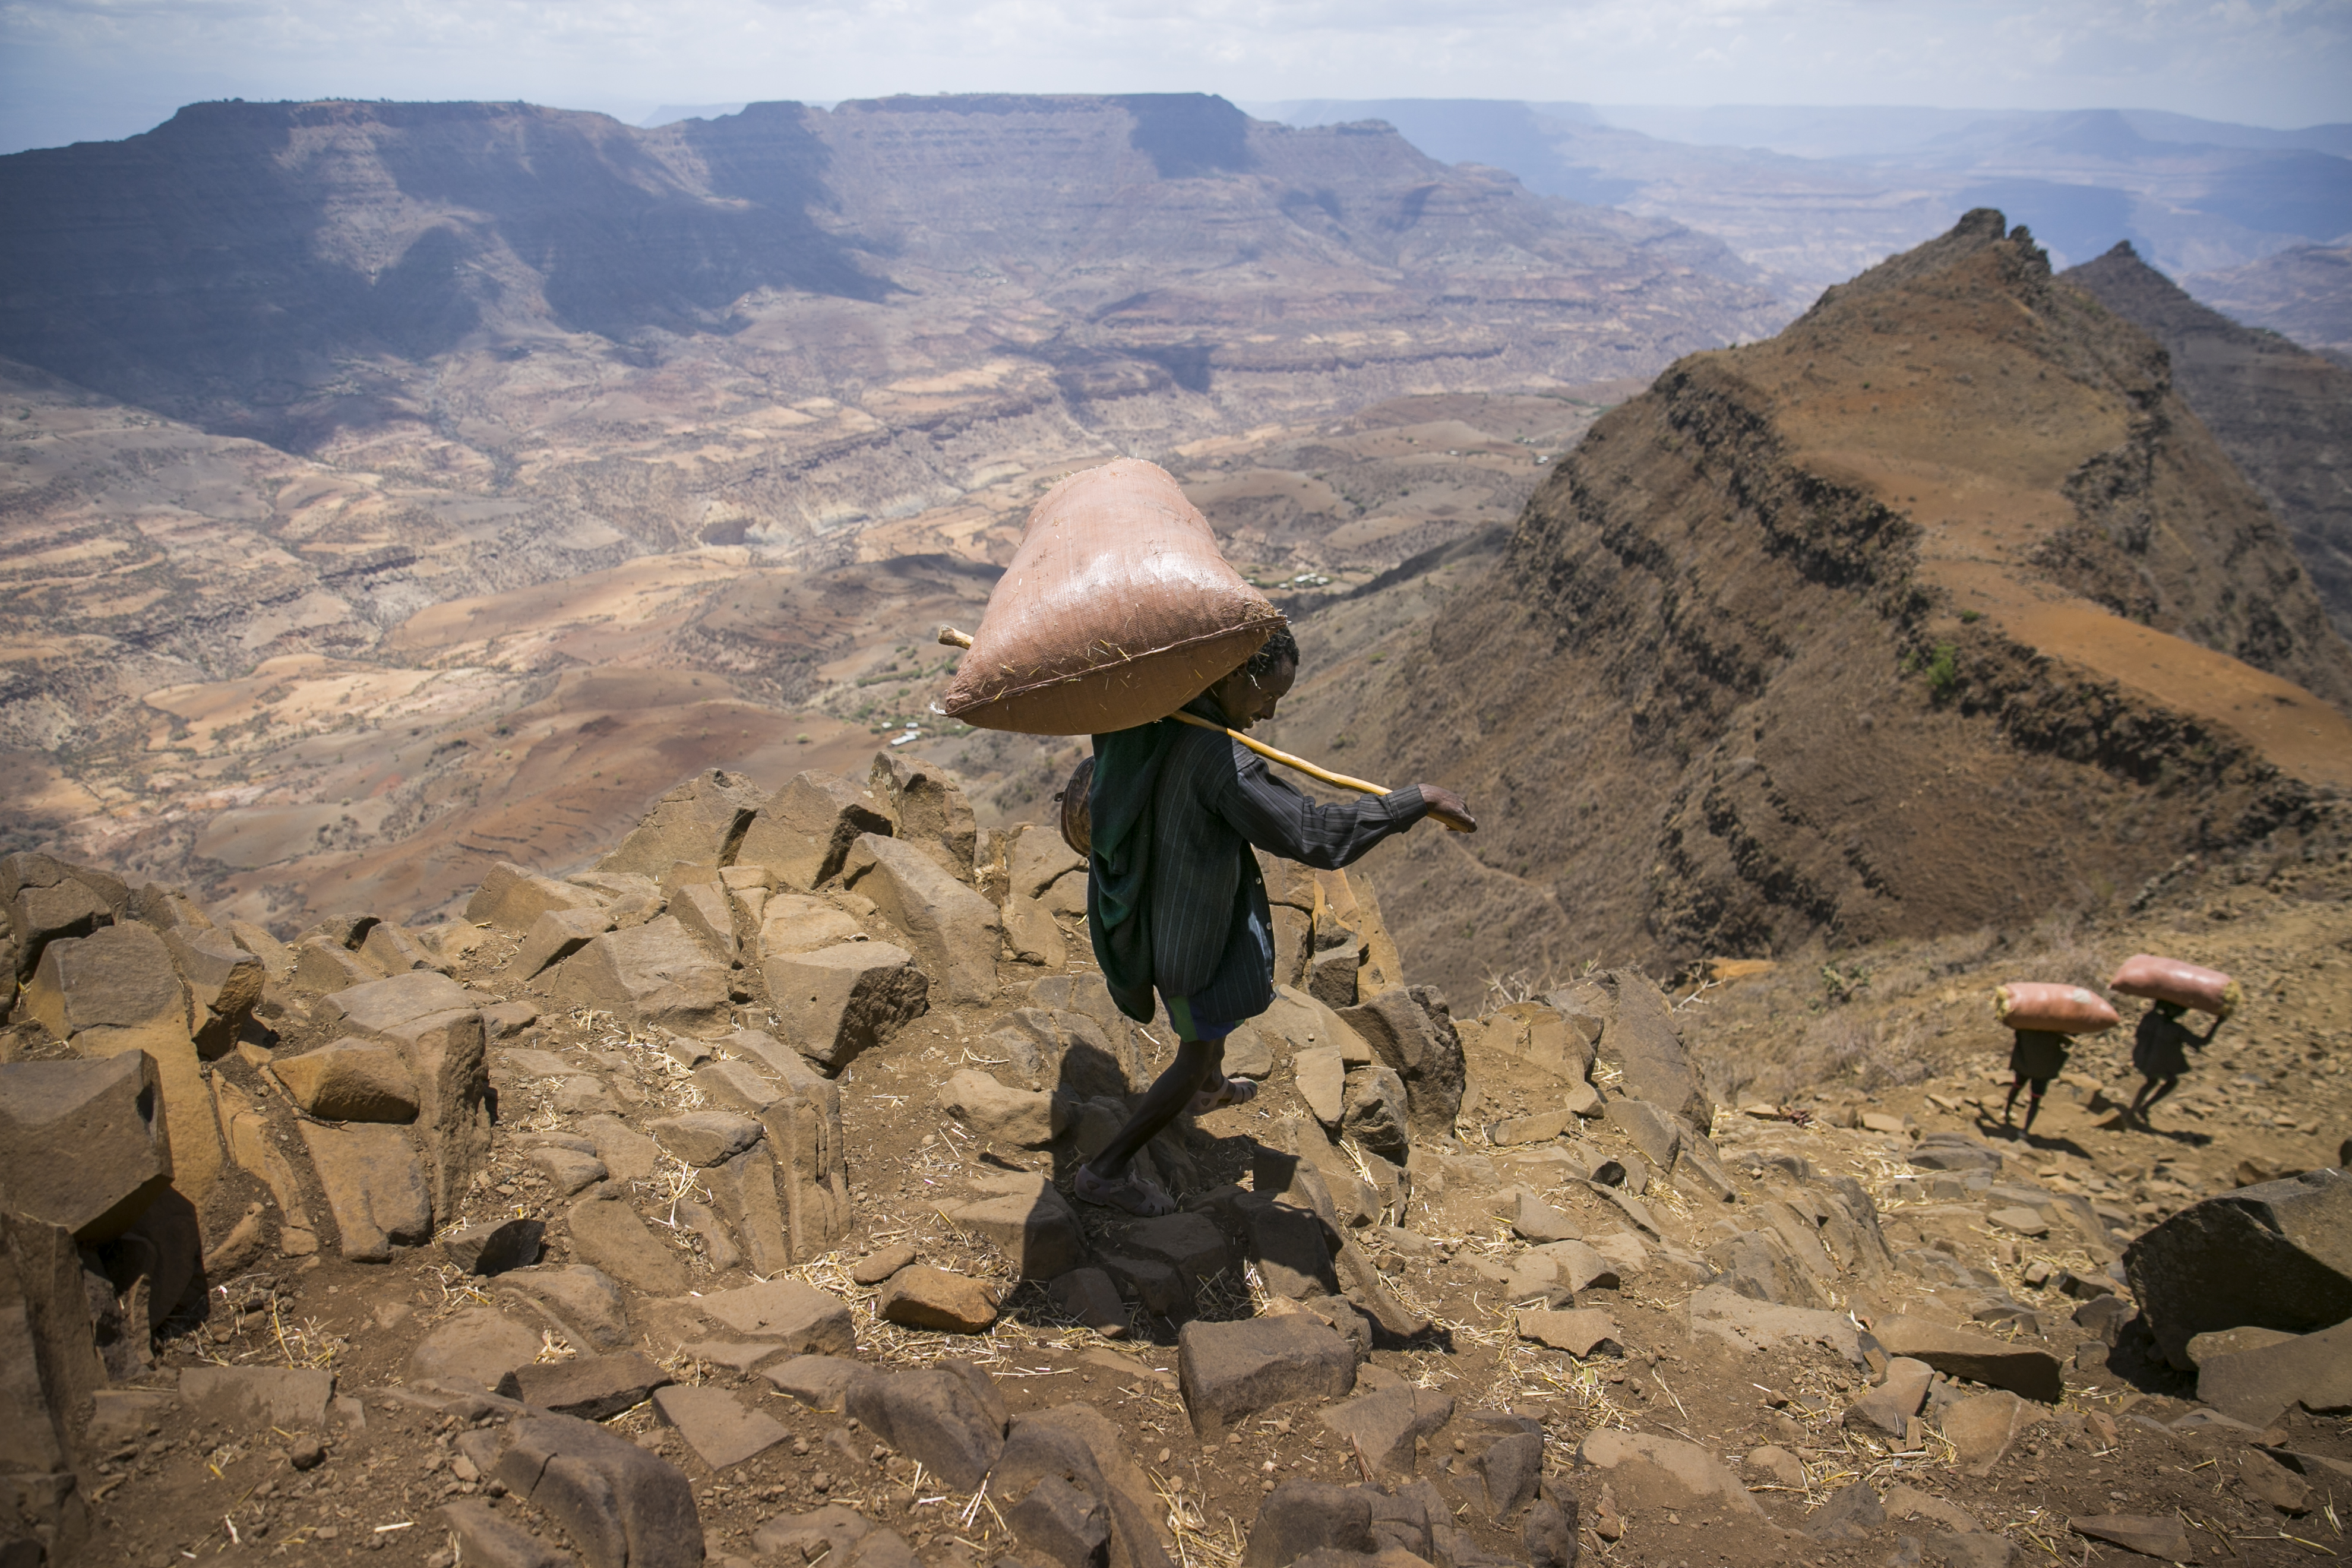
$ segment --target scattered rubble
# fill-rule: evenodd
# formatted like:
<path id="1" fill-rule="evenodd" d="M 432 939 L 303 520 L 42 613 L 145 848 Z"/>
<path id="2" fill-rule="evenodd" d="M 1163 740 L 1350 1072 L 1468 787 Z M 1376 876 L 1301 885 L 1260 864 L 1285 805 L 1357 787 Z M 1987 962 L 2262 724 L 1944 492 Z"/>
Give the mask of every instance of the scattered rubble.
<path id="1" fill-rule="evenodd" d="M 1692 1017 L 1648 978 L 1613 970 L 1469 1017 L 1403 977 L 1361 879 L 1272 866 L 1284 988 L 1227 1055 L 1265 1093 L 1155 1140 L 1139 1159 L 1182 1203 L 1149 1221 L 1076 1203 L 1072 1171 L 1119 1125 L 1172 1037 L 1119 1015 L 1086 963 L 1073 858 L 1045 828 L 978 831 L 948 778 L 892 756 L 863 784 L 806 773 L 770 798 L 719 773 L 682 784 L 604 862 L 568 879 L 503 866 L 448 928 L 341 920 L 281 944 L 171 895 L 28 855 L 0 860 L 24 989 L 0 1070 L 0 1333 L 14 1336 L 20 1536 L 50 1560 L 146 1563 L 258 1547 L 550 1568 L 828 1557 L 877 1568 L 1011 1561 L 1094 1568 L 1416 1559 L 1438 1568 L 1696 1560 L 1994 1563 L 2075 1542 L 2254 1559 L 2350 1481 L 2345 1177 L 2321 1169 L 2142 1214 L 2011 1142 L 1900 1114 L 1718 1108 L 1685 1043 Z"/>

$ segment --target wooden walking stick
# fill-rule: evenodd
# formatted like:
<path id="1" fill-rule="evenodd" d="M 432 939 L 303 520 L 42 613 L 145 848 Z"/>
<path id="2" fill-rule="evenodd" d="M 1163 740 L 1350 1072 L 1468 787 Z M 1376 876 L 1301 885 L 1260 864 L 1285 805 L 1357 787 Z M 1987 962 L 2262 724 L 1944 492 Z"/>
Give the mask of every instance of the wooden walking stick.
<path id="1" fill-rule="evenodd" d="M 1338 773 L 1252 739 L 1245 734 L 1181 710 L 1170 716 L 1192 726 L 1223 733 L 1265 758 L 1331 785 L 1360 793 L 1383 795 L 1391 791 L 1374 783 Z M 941 645 L 970 648 L 972 637 L 951 626 L 941 626 L 938 632 L 938 640 Z M 1452 832 L 1468 832 L 1475 829 L 1451 816 L 1433 810 L 1430 815 Z"/>

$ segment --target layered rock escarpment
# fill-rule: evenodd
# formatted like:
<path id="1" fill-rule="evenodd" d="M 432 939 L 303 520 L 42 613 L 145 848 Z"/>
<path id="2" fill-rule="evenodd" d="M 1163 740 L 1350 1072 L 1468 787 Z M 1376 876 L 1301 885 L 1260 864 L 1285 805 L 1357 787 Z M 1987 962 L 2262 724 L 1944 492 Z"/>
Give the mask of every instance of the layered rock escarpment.
<path id="1" fill-rule="evenodd" d="M 2063 275 L 2165 346 L 2179 394 L 2257 489 L 2284 526 L 2338 634 L 2352 638 L 2352 371 L 2276 334 L 2249 328 L 2200 303 L 2141 260 L 2127 243 Z"/>
<path id="2" fill-rule="evenodd" d="M 1465 785 L 1487 826 L 1476 838 L 1419 839 L 1380 852 L 1402 888 L 1447 877 L 1463 896 L 1397 921 L 1407 960 L 1456 988 L 1499 965 L 1565 968 L 1596 952 L 1771 954 L 1818 936 L 1846 942 L 1969 928 L 2132 889 L 2184 854 L 2311 821 L 2352 777 L 2352 653 L 2332 629 L 2284 531 L 2174 389 L 2158 345 L 2049 270 L 2029 237 L 1990 212 L 1835 290 L 1776 340 L 1690 358 L 1601 422 L 1533 500 L 1500 567 L 1369 674 L 1357 665 L 1307 679 L 1290 734 L 1364 746 L 1384 774 Z"/>

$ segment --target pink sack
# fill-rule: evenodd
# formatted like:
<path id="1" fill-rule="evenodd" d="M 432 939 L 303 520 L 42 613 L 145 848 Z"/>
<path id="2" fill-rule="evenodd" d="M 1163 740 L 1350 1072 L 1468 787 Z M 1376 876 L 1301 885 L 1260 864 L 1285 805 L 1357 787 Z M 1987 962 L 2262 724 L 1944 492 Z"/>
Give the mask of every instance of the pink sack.
<path id="1" fill-rule="evenodd" d="M 2044 983 L 2014 983 L 1996 988 L 1995 1016 L 2003 1027 L 2073 1035 L 2094 1034 L 2114 1027 L 2121 1021 L 2112 1005 L 2095 994 L 2083 987 Z"/>
<path id="2" fill-rule="evenodd" d="M 1211 528 L 1171 476 L 1147 461 L 1122 459 L 1070 476 L 1055 486 L 1033 509 L 1016 555 L 992 592 L 975 637 L 936 710 L 978 727 L 1047 735 L 1113 732 L 1163 718 L 1244 664 L 1284 620 L 1278 611 L 1223 559 Z"/>
<path id="3" fill-rule="evenodd" d="M 2144 953 L 2132 956 L 2117 971 L 2110 983 L 2111 989 L 2122 994 L 2173 1003 L 2226 1019 L 2242 1004 L 2242 992 L 2239 983 L 2224 973 L 2180 961 Z"/>

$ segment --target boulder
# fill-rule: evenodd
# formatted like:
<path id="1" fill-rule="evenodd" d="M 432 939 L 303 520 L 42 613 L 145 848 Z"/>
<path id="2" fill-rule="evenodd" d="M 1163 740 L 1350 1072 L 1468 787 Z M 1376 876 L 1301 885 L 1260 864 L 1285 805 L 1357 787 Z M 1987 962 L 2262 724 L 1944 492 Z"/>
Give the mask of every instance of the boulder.
<path id="1" fill-rule="evenodd" d="M 943 1210 L 944 1217 L 987 1237 L 1007 1255 L 1022 1279 L 1051 1279 L 1087 1262 L 1086 1241 L 1075 1212 L 1051 1182 L 1039 1174 L 1026 1173 L 984 1178 L 976 1184 L 994 1194 Z"/>
<path id="2" fill-rule="evenodd" d="M 779 893 L 764 903 L 757 938 L 759 954 L 765 958 L 813 951 L 843 942 L 865 940 L 865 929 L 846 911 L 819 898 Z"/>
<path id="3" fill-rule="evenodd" d="M 751 1149 L 764 1137 L 762 1124 L 750 1117 L 728 1110 L 700 1110 L 651 1121 L 646 1129 L 660 1145 L 688 1164 L 701 1169 L 719 1165 Z"/>
<path id="4" fill-rule="evenodd" d="M 1008 1415 L 1003 1399 L 985 1372 L 965 1361 L 947 1361 L 929 1370 L 876 1373 L 853 1381 L 845 1392 L 844 1409 L 900 1454 L 921 1462 L 949 1486 L 965 1492 L 978 1487 L 1003 1451 Z"/>
<path id="5" fill-rule="evenodd" d="M 1196 1212 L 1181 1211 L 1139 1221 L 1129 1229 L 1121 1244 L 1132 1253 L 1166 1261 L 1180 1271 L 1194 1286 L 1228 1267 L 1231 1258 L 1222 1229 L 1206 1215 Z"/>
<path id="6" fill-rule="evenodd" d="M 1363 1148 L 1398 1165 L 1407 1163 L 1412 1129 L 1408 1092 L 1402 1078 L 1393 1068 L 1378 1065 L 1355 1069 L 1347 1075 L 1341 1119 L 1341 1131 Z"/>
<path id="7" fill-rule="evenodd" d="M 545 910 L 531 925 L 506 967 L 506 973 L 527 982 L 575 953 L 591 941 L 615 929 L 614 920 L 602 908 L 592 905 L 586 908 Z"/>
<path id="8" fill-rule="evenodd" d="M 1416 1443 L 1434 1434 L 1454 1417 L 1454 1397 L 1435 1391 L 1401 1384 L 1355 1395 L 1319 1413 L 1320 1422 L 1339 1438 L 1343 1448 L 1360 1454 L 1377 1478 L 1410 1479 L 1415 1471 Z"/>
<path id="9" fill-rule="evenodd" d="M 456 1544 L 459 1561 L 489 1568 L 578 1568 L 578 1560 L 495 1510 L 488 1498 L 461 1498 L 438 1509 L 436 1516 Z"/>
<path id="10" fill-rule="evenodd" d="M 1233 1423 L 1281 1403 L 1345 1394 L 1354 1387 L 1356 1349 L 1331 1329 L 1304 1312 L 1225 1322 L 1190 1321 L 1179 1332 L 1179 1384 L 1196 1434 L 1205 1440 L 1220 1437 Z"/>
<path id="11" fill-rule="evenodd" d="M 1341 1293 L 1333 1261 L 1333 1229 L 1314 1208 L 1263 1198 L 1244 1205 L 1242 1210 L 1248 1243 L 1248 1255 L 1266 1289 L 1274 1295 L 1294 1300 Z"/>
<path id="12" fill-rule="evenodd" d="M 118 1237 L 173 1181 L 172 1154 L 156 1064 L 143 1050 L 92 1060 L 31 1061 L 0 1064 L 0 1196 L 9 1210 L 68 1229 L 79 1243 L 97 1244 Z"/>
<path id="13" fill-rule="evenodd" d="M 536 1264 L 542 1248 L 545 1223 L 524 1217 L 478 1223 L 444 1233 L 438 1243 L 445 1256 L 467 1273 L 487 1278 Z"/>
<path id="14" fill-rule="evenodd" d="M 1672 1169 L 1681 1151 L 1681 1139 L 1673 1116 L 1648 1101 L 1618 1098 L 1606 1103 L 1605 1115 L 1661 1173 Z"/>
<path id="15" fill-rule="evenodd" d="M 1574 1456 L 1579 1465 L 1600 1472 L 1622 1504 L 1639 1509 L 1717 1508 L 1733 1513 L 1755 1515 L 1762 1512 L 1737 1477 L 1717 1458 L 1693 1443 L 1602 1427 L 1586 1434 Z"/>
<path id="16" fill-rule="evenodd" d="M 1607 995 L 1606 1020 L 1598 1048 L 1600 1057 L 1617 1063 L 1625 1097 L 1653 1104 L 1670 1115 L 1682 1117 L 1702 1131 L 1711 1129 L 1715 1109 L 1687 1056 L 1667 1000 L 1654 981 L 1635 971 L 1619 969 L 1601 975 L 1600 989 Z"/>
<path id="17" fill-rule="evenodd" d="M 1922 1361 L 1899 1356 L 1889 1361 L 1882 1382 L 1846 1408 L 1843 1425 L 1861 1430 L 1874 1432 L 1899 1440 L 1905 1437 L 1926 1399 L 1934 1376 L 1934 1369 Z"/>
<path id="18" fill-rule="evenodd" d="M 874 1371 L 869 1363 L 843 1357 L 817 1354 L 799 1354 L 768 1364 L 761 1373 L 780 1392 L 815 1410 L 840 1411 L 848 1384 Z"/>
<path id="19" fill-rule="evenodd" d="M 1003 939 L 998 908 L 945 869 L 937 859 L 909 843 L 868 833 L 858 837 L 842 868 L 843 883 L 872 900 L 879 913 L 906 935 L 934 990 L 947 1002 L 981 1005 L 994 1000 L 997 991 L 995 963 Z"/>
<path id="20" fill-rule="evenodd" d="M 1338 1013 L 1339 1019 L 1370 1046 L 1381 1062 L 1399 1074 L 1407 1093 L 1412 1131 L 1425 1135 L 1450 1136 L 1460 1108 L 1466 1076 L 1462 1047 L 1442 996 L 1433 988 L 1396 986 L 1376 994 L 1359 1005 Z"/>
<path id="21" fill-rule="evenodd" d="M 2352 1321 L 2319 1331 L 2209 1356 L 2199 1364 L 2198 1397 L 2221 1413 L 2255 1428 L 2267 1426 L 2297 1405 L 2313 1413 L 2340 1413 L 2352 1407 Z"/>
<path id="22" fill-rule="evenodd" d="M 616 1198 L 591 1198 L 574 1204 L 566 1215 L 573 1251 L 583 1261 L 631 1287 L 653 1296 L 678 1296 L 688 1289 L 688 1277 L 679 1250 L 656 1236 L 631 1206 Z"/>
<path id="23" fill-rule="evenodd" d="M 587 889 L 546 878 L 510 862 L 496 862 L 468 901 L 464 913 L 467 921 L 518 935 L 530 931 L 542 916 L 550 912 L 597 910 L 601 901 Z"/>
<path id="24" fill-rule="evenodd" d="M 869 1287 L 877 1285 L 918 1259 L 919 1254 L 914 1247 L 900 1243 L 860 1258 L 849 1270 L 853 1283 Z"/>
<path id="25" fill-rule="evenodd" d="M 591 1568 L 699 1568 L 705 1558 L 704 1538 L 690 1484 L 682 1471 L 627 1438 L 588 1421 L 555 1415 L 530 1415 L 509 1422 L 491 1472 L 510 1492 L 554 1518 Z"/>
<path id="26" fill-rule="evenodd" d="M 597 936 L 558 967 L 552 994 L 559 1005 L 607 1011 L 627 1023 L 708 1039 L 725 1033 L 731 1024 L 729 965 L 694 938 L 675 916 L 666 915 L 638 926 Z"/>
<path id="27" fill-rule="evenodd" d="M 433 1208 L 423 1161 L 401 1126 L 378 1123 L 354 1123 L 335 1128 L 307 1121 L 297 1124 L 336 1226 L 341 1257 L 355 1261 L 389 1262 L 393 1245 L 420 1246 L 431 1237 Z"/>
<path id="28" fill-rule="evenodd" d="M 158 1031 L 189 1039 L 189 1001 L 163 940 L 145 924 L 133 924 L 101 926 L 84 938 L 57 938 L 47 943 L 19 1000 L 19 1007 L 60 1039 L 76 1038 L 86 1032 Z"/>
<path id="29" fill-rule="evenodd" d="M 485 1034 L 478 1007 L 483 998 L 440 973 L 412 972 L 346 989 L 323 1000 L 320 1009 L 331 1018 L 339 1017 L 351 1037 L 396 1047 L 404 1058 L 417 1091 L 417 1124 L 431 1162 L 432 1193 L 436 1213 L 455 1215 L 475 1175 L 487 1166 L 491 1134 Z"/>
<path id="30" fill-rule="evenodd" d="M 629 1322 L 621 1290 L 613 1279 L 588 1264 L 549 1265 L 509 1270 L 496 1277 L 491 1287 L 498 1299 L 518 1304 L 544 1318 L 576 1346 L 608 1352 L 623 1348 L 629 1340 Z"/>
<path id="31" fill-rule="evenodd" d="M 434 1329 L 411 1352 L 405 1371 L 411 1383 L 436 1383 L 486 1392 L 498 1389 L 513 1371 L 534 1363 L 542 1343 L 540 1332 L 491 1308 L 467 1308 Z"/>
<path id="32" fill-rule="evenodd" d="M 48 944 L 53 941 L 86 937 L 115 921 L 117 905 L 127 905 L 127 899 L 116 900 L 99 877 L 85 878 L 79 870 L 43 854 L 20 853 L 0 858 L 0 908 L 5 908 L 15 949 L 15 969 L 8 976 L 12 988 L 33 975 Z"/>
<path id="33" fill-rule="evenodd" d="M 925 1265 L 912 1265 L 895 1271 L 882 1286 L 876 1300 L 876 1311 L 882 1320 L 909 1328 L 955 1333 L 983 1333 L 995 1322 L 998 1313 L 996 1293 L 982 1281 Z"/>
<path id="34" fill-rule="evenodd" d="M 1911 1357 L 1947 1375 L 2004 1389 L 2045 1403 L 2054 1404 L 2063 1396 L 2058 1361 L 2048 1352 L 1907 1317 L 1888 1315 L 1874 1321 L 1871 1331 L 1889 1357 Z"/>
<path id="35" fill-rule="evenodd" d="M 228 933 L 215 930 L 174 928 L 161 934 L 189 994 L 191 1031 L 204 1055 L 215 1058 L 229 1049 L 260 999 L 267 974 L 260 960 L 236 944 Z"/>
<path id="36" fill-rule="evenodd" d="M 1294 1085 L 1316 1119 L 1328 1130 L 1336 1131 L 1340 1125 L 1346 1104 L 1346 1068 L 1338 1050 L 1323 1047 L 1301 1052 L 1293 1058 Z"/>
<path id="37" fill-rule="evenodd" d="M 782 887 L 810 890 L 838 874 L 856 839 L 866 834 L 890 835 L 895 829 L 886 805 L 863 787 L 835 774 L 811 771 L 798 774 L 760 807 L 736 854 L 735 864 L 763 866 Z"/>
<path id="38" fill-rule="evenodd" d="M 2123 1547 L 2137 1553 L 2176 1563 L 2194 1561 L 2195 1550 L 2185 1525 L 2177 1516 L 2105 1515 L 2070 1518 L 2069 1530 L 2090 1539 Z"/>
<path id="39" fill-rule="evenodd" d="M 1937 1426 L 1955 1448 L 1957 1461 L 1967 1473 L 1981 1477 L 1989 1474 L 2009 1452 L 2023 1431 L 2040 1418 L 2038 1410 L 2006 1389 L 1962 1399 L 1942 1411 Z"/>
<path id="40" fill-rule="evenodd" d="M 678 861 L 718 867 L 732 864 L 763 799 L 749 776 L 714 768 L 690 776 L 664 795 L 614 850 L 600 860 L 596 868 L 603 873 L 630 873 L 657 878 Z"/>
<path id="41" fill-rule="evenodd" d="M 1034 1149 L 1045 1147 L 1069 1126 L 1071 1104 L 1060 1095 L 1009 1088 L 984 1071 L 967 1068 L 952 1075 L 940 1097 L 943 1109 L 975 1135 L 984 1140 Z"/>
<path id="42" fill-rule="evenodd" d="M 1531 1190 L 1521 1188 L 1515 1193 L 1511 1215 L 1511 1228 L 1521 1239 L 1539 1245 L 1567 1240 L 1582 1240 L 1581 1230 L 1565 1213 L 1544 1201 Z"/>
<path id="43" fill-rule="evenodd" d="M 780 1422 L 761 1412 L 749 1409 L 726 1390 L 712 1385 L 685 1385 L 671 1384 L 655 1390 L 651 1400 L 664 1421 L 677 1430 L 712 1469 L 723 1469 L 740 1463 L 787 1439 L 792 1435 Z"/>
<path id="44" fill-rule="evenodd" d="M 1619 1342 L 1621 1331 L 1612 1314 L 1602 1310 L 1549 1310 L 1523 1309 L 1515 1313 L 1517 1331 L 1520 1338 L 1562 1351 L 1579 1359 L 1589 1357 L 1604 1346 Z"/>
<path id="45" fill-rule="evenodd" d="M 1129 1312 L 1108 1274 L 1102 1268 L 1090 1267 L 1075 1269 L 1054 1279 L 1048 1286 L 1048 1295 L 1056 1311 L 1107 1338 L 1125 1338 L 1132 1328 Z"/>
<path id="46" fill-rule="evenodd" d="M 2137 1237 L 2123 1255 L 2132 1292 L 2159 1350 L 2176 1367 L 2188 1369 L 2187 1342 L 2202 1332 L 2255 1325 L 2303 1335 L 2352 1319 L 2352 1173 L 2328 1167 L 2247 1187 L 2195 1204 Z"/>
<path id="47" fill-rule="evenodd" d="M 1368 1559 L 1380 1548 L 1372 1534 L 1372 1503 L 1378 1494 L 1370 1488 L 1339 1486 L 1314 1481 L 1288 1480 L 1276 1487 L 1261 1503 L 1242 1558 L 1243 1568 L 1287 1568 L 1302 1560 L 1317 1568 L 1337 1568 L 1340 1564 Z"/>
<path id="48" fill-rule="evenodd" d="M 932 763 L 886 749 L 876 755 L 867 782 L 869 794 L 880 802 L 896 825 L 891 832 L 898 839 L 923 849 L 956 878 L 968 883 L 974 879 L 977 830 L 973 812 L 954 776 Z"/>
<path id="49" fill-rule="evenodd" d="M 931 980 L 907 950 L 884 942 L 845 942 L 833 946 L 769 957 L 761 966 L 768 994 L 787 1036 L 808 1058 L 836 1072 L 864 1050 L 881 1044 L 929 1008 Z"/>
<path id="50" fill-rule="evenodd" d="M 419 1110 L 418 1089 L 401 1053 L 391 1047 L 372 1042 L 342 1039 L 299 1056 L 278 1056 L 268 1068 L 303 1112 L 324 1121 L 404 1123 L 415 1121 Z"/>

